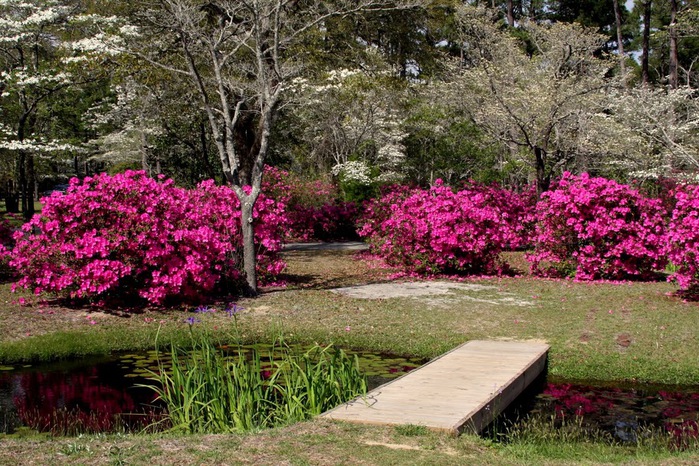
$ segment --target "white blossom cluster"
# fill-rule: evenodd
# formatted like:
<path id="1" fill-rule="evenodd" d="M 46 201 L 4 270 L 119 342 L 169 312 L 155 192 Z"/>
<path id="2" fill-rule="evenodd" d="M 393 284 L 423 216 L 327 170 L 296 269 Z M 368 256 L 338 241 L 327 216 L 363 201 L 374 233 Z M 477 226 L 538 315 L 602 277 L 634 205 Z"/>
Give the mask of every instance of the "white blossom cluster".
<path id="1" fill-rule="evenodd" d="M 614 136 L 618 144 L 626 143 L 624 156 L 621 161 L 633 176 L 641 178 L 657 178 L 671 171 L 689 168 L 696 170 L 699 166 L 699 103 L 696 98 L 696 91 L 689 88 L 670 90 L 646 88 L 641 87 L 609 94 L 608 117 L 619 129 Z"/>
<path id="2" fill-rule="evenodd" d="M 109 105 L 109 108 L 105 111 L 101 104 L 90 108 L 87 113 L 91 128 L 97 130 L 100 126 L 109 125 L 124 126 L 132 116 L 133 110 L 139 107 L 139 102 L 142 98 L 139 94 L 139 89 L 133 80 L 128 80 L 121 84 L 113 87 L 115 101 Z M 143 122 L 138 122 L 137 126 L 143 126 Z"/>
<path id="3" fill-rule="evenodd" d="M 66 48 L 74 52 L 103 54 L 106 55 L 116 55 L 120 53 L 120 50 L 123 45 L 123 40 L 119 37 L 99 32 L 95 36 L 85 38 L 65 44 Z M 84 59 L 83 57 L 68 57 L 63 61 L 74 61 Z"/>
<path id="4" fill-rule="evenodd" d="M 66 14 L 68 10 L 67 8 L 44 8 L 34 12 L 22 21 L 22 25 L 36 26 L 40 26 L 53 23 Z"/>
<path id="5" fill-rule="evenodd" d="M 19 43 L 33 36 L 27 31 L 36 31 L 48 25 L 57 23 L 70 14 L 70 8 L 55 1 L 30 2 L 15 0 L 0 0 L 0 43 L 13 44 Z"/>
<path id="6" fill-rule="evenodd" d="M 141 33 L 139 28 L 134 25 L 130 25 L 126 24 L 128 25 L 122 25 L 119 29 L 119 34 L 124 37 L 140 37 Z"/>
<path id="7" fill-rule="evenodd" d="M 289 81 L 287 86 L 291 92 L 297 94 L 302 93 L 314 95 L 312 102 L 321 103 L 320 95 L 329 91 L 342 89 L 344 82 L 348 79 L 356 76 L 360 76 L 364 73 L 360 70 L 355 70 L 343 68 L 339 69 L 330 70 L 323 81 L 319 83 L 312 83 L 306 78 L 300 77 L 296 77 Z"/>
<path id="8" fill-rule="evenodd" d="M 71 22 L 77 24 L 83 24 L 106 25 L 116 25 L 120 24 L 123 20 L 115 16 L 105 16 L 94 14 L 79 14 L 74 17 Z"/>
<path id="9" fill-rule="evenodd" d="M 369 185 L 373 182 L 370 176 L 370 168 L 364 161 L 348 161 L 343 163 L 335 165 L 332 169 L 332 174 L 335 176 L 340 176 L 343 180 L 357 183 L 365 185 Z"/>
<path id="10" fill-rule="evenodd" d="M 12 151 L 24 151 L 38 153 L 67 152 L 84 152 L 84 149 L 73 144 L 61 143 L 54 141 L 43 141 L 28 139 L 22 141 L 10 140 L 0 141 L 0 149 L 4 149 Z"/>
<path id="11" fill-rule="evenodd" d="M 403 141 L 409 134 L 401 130 L 400 126 L 402 122 L 399 116 L 396 112 L 381 108 L 377 113 L 376 122 L 379 129 L 376 137 L 380 146 L 378 150 L 378 161 L 384 165 L 392 168 L 396 168 L 404 161 L 406 148 Z"/>
<path id="12" fill-rule="evenodd" d="M 32 38 L 32 34 L 27 32 L 16 32 L 16 33 L 5 35 L 0 35 L 0 44 L 9 44 L 13 45 Z M 0 20 L 0 30 L 4 27 L 2 18 Z"/>
<path id="13" fill-rule="evenodd" d="M 24 88 L 32 86 L 40 86 L 50 84 L 70 84 L 72 78 L 69 73 L 61 72 L 54 74 L 44 73 L 46 74 L 39 74 L 28 72 L 23 69 L 17 69 L 10 72 L 4 71 L 0 73 L 0 81 L 5 83 L 12 84 L 20 88 Z"/>
<path id="14" fill-rule="evenodd" d="M 336 69 L 329 71 L 326 80 L 334 82 L 341 82 L 350 77 L 352 77 L 360 74 L 362 72 L 358 70 L 352 70 L 344 68 Z"/>

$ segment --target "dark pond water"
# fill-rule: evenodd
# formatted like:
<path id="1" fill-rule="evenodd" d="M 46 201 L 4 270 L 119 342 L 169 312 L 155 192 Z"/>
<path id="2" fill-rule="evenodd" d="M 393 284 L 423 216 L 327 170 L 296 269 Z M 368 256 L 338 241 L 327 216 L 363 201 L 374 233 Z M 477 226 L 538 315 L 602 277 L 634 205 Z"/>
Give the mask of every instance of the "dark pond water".
<path id="1" fill-rule="evenodd" d="M 149 371 L 158 371 L 158 365 L 155 350 L 141 354 L 124 354 L 110 358 L 90 359 L 31 367 L 27 366 L 0 366 L 0 432 L 11 433 L 22 427 L 59 434 L 71 435 L 84 433 L 140 430 L 162 419 L 163 407 L 157 404 L 152 390 L 135 386 L 139 384 L 152 384 Z M 375 387 L 420 366 L 424 360 L 367 352 L 347 352 L 358 355 L 361 369 L 367 376 L 370 387 Z M 263 355 L 268 354 L 268 348 L 254 346 Z M 244 346 L 243 351 L 251 351 L 253 346 Z M 309 348 L 291 347 L 301 352 Z"/>
<path id="2" fill-rule="evenodd" d="M 155 351 L 141 354 L 124 354 L 110 358 L 92 359 L 34 367 L 0 366 L 0 432 L 11 433 L 23 426 L 38 430 L 70 435 L 95 432 L 140 430 L 162 418 L 162 407 L 155 404 L 153 391 L 134 385 L 154 383 L 148 380 L 149 371 L 158 371 Z M 579 419 L 583 428 L 602 430 L 619 442 L 633 442 L 638 434 L 648 427 L 679 435 L 697 435 L 699 431 L 699 387 L 658 386 L 637 384 L 613 385 L 594 383 L 572 383 L 543 376 L 536 381 L 512 404 L 487 435 L 526 416 L 541 416 L 559 423 L 564 420 Z M 359 356 L 361 369 L 367 374 L 370 385 L 375 387 L 420 366 L 425 361 L 367 352 L 349 352 Z"/>
<path id="3" fill-rule="evenodd" d="M 636 442 L 639 435 L 644 435 L 651 430 L 655 432 L 666 432 L 677 437 L 696 437 L 699 433 L 699 386 L 677 386 L 638 384 L 620 384 L 614 385 L 596 382 L 573 382 L 542 376 L 529 387 L 503 414 L 485 435 L 492 435 L 498 429 L 506 429 L 508 425 L 527 417 L 535 417 L 548 420 L 557 427 L 566 422 L 579 423 L 584 430 L 604 432 L 616 442 Z"/>

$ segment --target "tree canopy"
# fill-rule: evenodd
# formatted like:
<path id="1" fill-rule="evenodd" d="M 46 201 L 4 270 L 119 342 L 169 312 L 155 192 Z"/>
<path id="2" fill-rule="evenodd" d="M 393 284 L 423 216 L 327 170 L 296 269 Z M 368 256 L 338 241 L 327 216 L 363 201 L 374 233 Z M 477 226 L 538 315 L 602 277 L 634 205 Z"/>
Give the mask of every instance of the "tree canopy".
<path id="1" fill-rule="evenodd" d="M 697 92 L 698 60 L 697 0 L 637 3 L 633 12 L 609 0 L 464 2 L 453 0 L 150 0 L 138 2 L 90 0 L 0 0 L 0 187 L 7 206 L 31 215 L 40 193 L 71 177 L 140 167 L 152 176 L 165 173 L 188 187 L 210 177 L 234 189 L 244 218 L 245 268 L 251 293 L 256 290 L 252 209 L 261 191 L 264 164 L 281 165 L 296 172 L 336 178 L 348 196 L 368 197 L 379 185 L 398 181 L 430 186 L 438 177 L 454 185 L 470 179 L 520 185 L 536 181 L 540 192 L 562 171 L 587 171 L 616 178 L 650 180 L 665 176 L 696 177 L 699 156 Z"/>

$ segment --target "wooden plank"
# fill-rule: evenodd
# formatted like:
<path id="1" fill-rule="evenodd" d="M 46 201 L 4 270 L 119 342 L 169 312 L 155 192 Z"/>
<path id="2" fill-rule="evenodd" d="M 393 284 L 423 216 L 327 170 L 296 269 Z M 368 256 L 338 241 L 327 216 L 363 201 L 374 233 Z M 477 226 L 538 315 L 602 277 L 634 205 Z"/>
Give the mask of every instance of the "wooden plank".
<path id="1" fill-rule="evenodd" d="M 479 432 L 486 426 L 520 394 L 545 368 L 548 344 L 533 342 L 497 341 L 470 341 L 454 349 L 397 379 L 372 390 L 363 398 L 358 398 L 320 415 L 327 418 L 360 423 L 383 425 L 415 424 L 439 431 L 446 431 L 455 435 L 465 431 Z"/>

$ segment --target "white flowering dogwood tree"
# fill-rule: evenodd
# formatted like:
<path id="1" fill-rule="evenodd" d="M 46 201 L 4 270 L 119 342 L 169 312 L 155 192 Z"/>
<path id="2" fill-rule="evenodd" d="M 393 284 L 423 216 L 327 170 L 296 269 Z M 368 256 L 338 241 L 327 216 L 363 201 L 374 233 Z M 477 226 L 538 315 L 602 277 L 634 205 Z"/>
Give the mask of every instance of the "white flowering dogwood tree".
<path id="1" fill-rule="evenodd" d="M 462 34 L 461 38 L 465 59 L 455 67 L 453 85 L 447 87 L 449 100 L 458 96 L 476 123 L 494 139 L 501 141 L 509 149 L 512 157 L 519 157 L 533 169 L 540 193 L 548 188 L 552 174 L 586 152 L 584 143 L 591 116 L 603 109 L 606 91 L 614 83 L 605 77 L 615 62 L 598 54 L 606 38 L 575 23 L 539 24 L 524 22 L 519 26 L 527 37 L 529 49 L 506 31 L 499 30 L 486 9 L 463 7 L 458 18 Z"/>
<path id="2" fill-rule="evenodd" d="M 260 194 L 264 165 L 268 154 L 271 134 L 281 106 L 293 80 L 306 72 L 308 58 L 319 51 L 309 49 L 323 43 L 329 22 L 332 18 L 372 11 L 416 7 L 419 1 L 343 0 L 327 1 L 315 0 L 300 2 L 293 0 L 221 0 L 214 2 L 182 0 L 159 0 L 148 3 L 139 16 L 144 37 L 128 43 L 127 48 L 134 56 L 188 79 L 200 99 L 200 107 L 207 116 L 225 179 L 235 192 L 241 204 L 243 243 L 243 269 L 250 294 L 257 294 L 256 253 L 253 232 L 253 208 Z"/>
<path id="3" fill-rule="evenodd" d="M 407 135 L 402 129 L 406 83 L 382 62 L 382 58 L 369 53 L 367 57 L 371 60 L 358 69 L 332 69 L 313 82 L 301 78 L 294 81 L 293 95 L 307 104 L 299 107 L 294 114 L 301 122 L 300 137 L 308 148 L 307 159 L 322 169 L 329 168 L 332 174 L 347 182 L 368 186 L 377 181 L 399 181 L 402 177 L 406 150 L 403 141 Z"/>
<path id="4" fill-rule="evenodd" d="M 160 162 L 157 158 L 152 162 L 150 155 L 153 139 L 162 134 L 163 130 L 158 118 L 158 110 L 161 105 L 154 89 L 127 77 L 112 87 L 114 102 L 101 103 L 90 109 L 90 124 L 100 136 L 88 142 L 97 149 L 91 159 L 115 165 L 126 166 L 140 164 L 141 169 L 152 175 L 161 173 Z"/>
<path id="5" fill-rule="evenodd" d="M 26 216 L 30 216 L 35 212 L 33 202 L 36 184 L 35 157 L 68 153 L 83 150 L 78 146 L 51 134 L 50 112 L 46 110 L 50 102 L 60 94 L 95 79 L 87 73 L 85 50 L 104 52 L 105 47 L 100 38 L 102 28 L 113 26 L 118 20 L 97 15 L 85 14 L 77 7 L 66 1 L 52 0 L 0 0 L 0 97 L 2 128 L 0 135 L 0 151 L 11 154 L 16 163 L 16 190 L 22 202 L 22 208 Z"/>
<path id="6" fill-rule="evenodd" d="M 699 103 L 696 90 L 686 86 L 675 89 L 663 89 L 644 86 L 608 94 L 604 125 L 600 125 L 599 140 L 618 146 L 619 157 L 609 163 L 623 170 L 629 177 L 641 180 L 655 180 L 663 176 L 672 176 L 699 173 Z"/>

